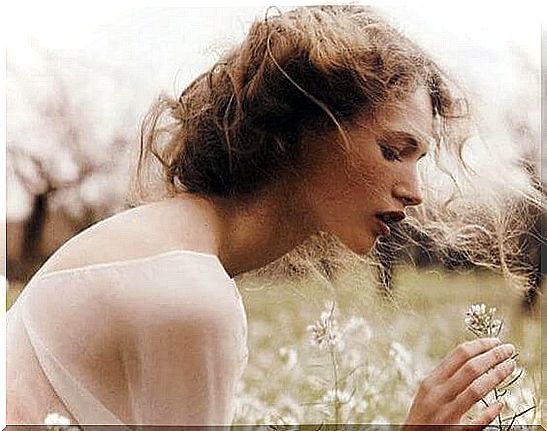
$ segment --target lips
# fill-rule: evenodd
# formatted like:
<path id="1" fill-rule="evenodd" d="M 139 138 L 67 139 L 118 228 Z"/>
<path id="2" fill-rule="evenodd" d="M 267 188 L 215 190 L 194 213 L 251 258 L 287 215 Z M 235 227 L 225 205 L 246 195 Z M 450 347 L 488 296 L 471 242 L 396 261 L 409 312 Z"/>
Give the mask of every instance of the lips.
<path id="1" fill-rule="evenodd" d="M 390 228 L 380 217 L 376 216 L 378 221 L 379 227 L 380 225 L 380 230 L 379 234 L 384 236 L 388 236 L 390 232 Z"/>
<path id="2" fill-rule="evenodd" d="M 383 211 L 385 212 L 380 212 L 376 214 L 377 217 L 385 223 L 388 224 L 396 223 L 402 221 L 406 216 L 406 214 L 402 211 Z"/>
<path id="3" fill-rule="evenodd" d="M 390 226 L 403 220 L 407 215 L 402 211 L 383 211 L 377 213 L 375 215 L 379 223 L 381 234 L 385 236 L 389 235 L 390 231 Z"/>

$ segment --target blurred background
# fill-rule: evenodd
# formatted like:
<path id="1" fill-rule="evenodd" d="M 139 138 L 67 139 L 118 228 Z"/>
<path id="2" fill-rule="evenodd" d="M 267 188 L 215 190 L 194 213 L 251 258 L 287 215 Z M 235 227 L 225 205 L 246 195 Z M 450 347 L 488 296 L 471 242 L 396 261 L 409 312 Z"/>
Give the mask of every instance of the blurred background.
<path id="1" fill-rule="evenodd" d="M 15 7 L 9 20 L 7 47 L 7 211 L 6 252 L 9 308 L 31 276 L 62 243 L 90 225 L 126 208 L 126 195 L 141 119 L 160 92 L 178 95 L 193 78 L 213 63 L 221 52 L 242 40 L 252 20 L 263 17 L 268 6 L 197 8 L 112 8 L 108 10 L 81 5 L 71 8 L 46 7 L 29 12 Z M 466 336 L 460 317 L 470 302 L 489 302 L 509 319 L 503 333 L 520 346 L 529 379 L 521 402 L 525 405 L 537 404 L 536 410 L 521 418 L 530 422 L 539 418 L 540 341 L 538 299 L 542 286 L 540 230 L 543 215 L 538 212 L 536 225 L 525 233 L 523 252 L 537 271 L 530 277 L 528 294 L 508 294 L 499 276 L 473 268 L 460 259 L 444 260 L 416 255 L 412 266 L 393 253 L 379 274 L 363 268 L 367 274 L 356 282 L 350 274 L 334 277 L 326 267 L 321 275 L 270 288 L 267 280 L 243 280 L 242 291 L 249 316 L 249 346 L 251 353 L 236 417 L 237 423 L 316 422 L 333 419 L 325 384 L 331 372 L 309 362 L 316 354 L 307 350 L 306 326 L 318 317 L 326 299 L 335 295 L 344 321 L 357 331 L 353 362 L 363 361 L 368 374 L 351 374 L 370 388 L 371 379 L 378 382 L 373 364 L 394 364 L 384 385 L 369 393 L 358 393 L 360 405 L 351 404 L 346 421 L 401 422 L 419 376 Z M 501 187 L 517 158 L 526 164 L 526 177 L 512 181 L 516 185 L 539 180 L 545 157 L 540 156 L 541 87 L 541 27 L 537 8 L 464 8 L 440 4 L 436 7 L 378 7 L 431 54 L 472 94 L 480 118 L 484 152 L 477 155 L 477 166 L 492 178 L 487 187 Z M 385 277 L 390 293 L 374 291 L 366 277 Z M 335 288 L 318 295 L 316 286 L 326 280 Z M 275 370 L 284 370 L 283 378 L 266 386 Z M 386 409 L 386 399 L 399 400 Z"/>

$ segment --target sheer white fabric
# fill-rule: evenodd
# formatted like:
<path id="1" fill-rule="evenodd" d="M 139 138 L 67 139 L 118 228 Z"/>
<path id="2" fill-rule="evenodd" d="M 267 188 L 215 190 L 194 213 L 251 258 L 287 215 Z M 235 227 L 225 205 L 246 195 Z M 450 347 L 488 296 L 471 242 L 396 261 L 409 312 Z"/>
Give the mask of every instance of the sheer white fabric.
<path id="1" fill-rule="evenodd" d="M 40 424 L 48 413 L 55 412 L 65 415 L 74 423 L 84 424 L 203 425 L 230 425 L 234 416 L 236 386 L 247 364 L 247 320 L 241 297 L 233 280 L 227 274 L 216 256 L 182 250 L 178 250 L 144 258 L 98 264 L 33 277 L 7 315 L 7 380 L 8 424 Z"/>

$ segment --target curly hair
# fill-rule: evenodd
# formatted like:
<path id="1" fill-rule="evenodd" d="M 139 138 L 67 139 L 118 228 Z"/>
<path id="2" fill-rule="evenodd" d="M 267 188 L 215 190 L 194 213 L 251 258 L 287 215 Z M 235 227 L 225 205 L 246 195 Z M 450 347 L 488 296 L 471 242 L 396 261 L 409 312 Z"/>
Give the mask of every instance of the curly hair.
<path id="1" fill-rule="evenodd" d="M 254 22 L 245 40 L 189 85 L 177 99 L 164 96 L 153 106 L 142 126 L 139 177 L 146 157 L 152 154 L 161 165 L 167 196 L 182 190 L 204 196 L 237 198 L 242 195 L 257 192 L 275 177 L 298 167 L 300 138 L 310 129 L 317 131 L 318 123 L 325 132 L 336 127 L 347 142 L 342 125 L 360 115 L 374 114 L 380 106 L 405 96 L 422 84 L 429 89 L 434 113 L 446 118 L 454 115 L 454 103 L 438 67 L 431 61 L 408 39 L 384 22 L 368 8 L 361 6 L 321 6 L 299 8 L 281 15 Z"/>
<path id="2" fill-rule="evenodd" d="M 345 127 L 358 118 L 376 119 L 381 109 L 401 101 L 422 85 L 428 90 L 436 125 L 436 146 L 433 151 L 436 167 L 450 177 L 456 186 L 452 195 L 442 200 L 432 198 L 424 205 L 412 211 L 407 223 L 429 236 L 441 252 L 460 249 L 473 263 L 500 269 L 507 275 L 511 273 L 506 256 L 516 252 L 505 239 L 510 236 L 511 221 L 483 210 L 465 211 L 457 197 L 460 177 L 453 168 L 468 172 L 461 152 L 472 128 L 469 106 L 459 87 L 423 50 L 369 7 L 357 5 L 340 6 L 306 6 L 254 21 L 244 41 L 224 55 L 207 71 L 199 76 L 176 98 L 161 96 L 153 106 L 142 124 L 136 186 L 138 199 L 146 200 L 145 186 L 159 185 L 161 197 L 171 197 L 183 192 L 202 196 L 234 199 L 258 193 L 277 178 L 298 169 L 300 161 L 300 142 L 307 133 L 338 132 L 345 149 L 349 148 Z M 335 241 L 321 233 L 312 241 L 272 264 L 270 269 L 288 265 L 329 255 L 334 263 Z M 525 200 L 537 206 L 539 199 L 532 192 Z M 523 211 L 517 211 L 517 216 L 524 220 Z M 448 159 L 455 160 L 457 164 L 450 166 Z"/>

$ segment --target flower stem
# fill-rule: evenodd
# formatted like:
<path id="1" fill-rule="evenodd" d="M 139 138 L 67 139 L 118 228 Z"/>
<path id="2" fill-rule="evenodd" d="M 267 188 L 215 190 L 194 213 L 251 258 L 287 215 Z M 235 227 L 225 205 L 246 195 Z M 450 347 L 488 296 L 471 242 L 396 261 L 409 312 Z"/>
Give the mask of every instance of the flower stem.
<path id="1" fill-rule="evenodd" d="M 502 424 L 501 411 L 498 415 L 498 420 L 499 430 L 502 431 Z M 497 388 L 494 388 L 494 392 L 496 401 L 500 398 L 499 397 L 498 393 Z"/>
<path id="2" fill-rule="evenodd" d="M 334 406 L 334 412 L 335 424 L 338 424 L 342 422 L 340 415 L 340 404 L 338 396 L 339 396 L 338 379 L 338 365 L 336 355 L 332 345 L 329 350 L 330 350 L 333 366 L 333 375 L 335 395 Z"/>

